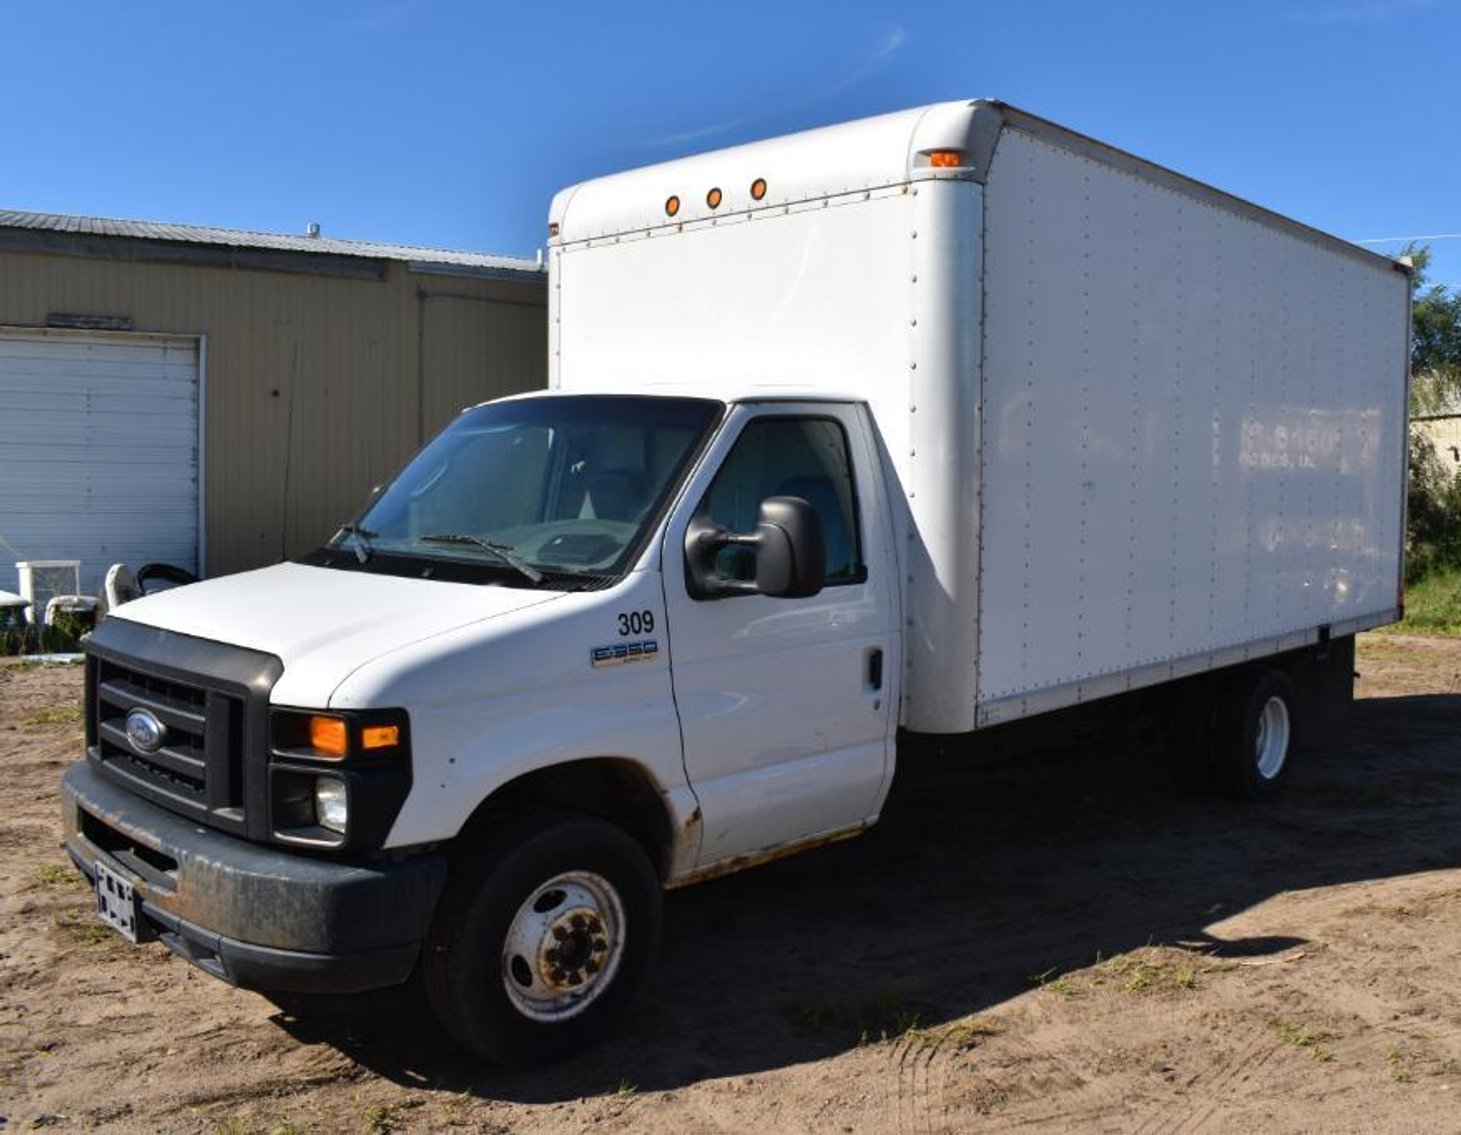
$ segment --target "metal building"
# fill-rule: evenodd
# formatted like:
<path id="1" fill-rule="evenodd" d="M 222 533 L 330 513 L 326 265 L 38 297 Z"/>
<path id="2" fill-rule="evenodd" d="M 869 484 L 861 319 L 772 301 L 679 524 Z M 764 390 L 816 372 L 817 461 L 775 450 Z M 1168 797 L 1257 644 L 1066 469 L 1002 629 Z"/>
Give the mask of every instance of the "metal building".
<path id="1" fill-rule="evenodd" d="M 94 592 L 109 562 L 168 561 L 212 576 L 265 564 L 309 550 L 357 511 L 369 492 L 463 406 L 546 383 L 546 274 L 531 260 L 385 244 L 106 219 L 0 211 L 0 588 L 12 588 L 13 562 L 79 558 L 83 590 Z"/>

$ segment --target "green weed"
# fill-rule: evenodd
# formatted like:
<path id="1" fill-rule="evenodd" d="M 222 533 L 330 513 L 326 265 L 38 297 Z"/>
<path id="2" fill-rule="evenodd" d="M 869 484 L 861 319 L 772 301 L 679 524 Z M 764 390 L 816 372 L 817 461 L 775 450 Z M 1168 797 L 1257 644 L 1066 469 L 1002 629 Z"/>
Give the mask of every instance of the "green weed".
<path id="1" fill-rule="evenodd" d="M 997 1025 L 978 1017 L 974 1017 L 937 1028 L 916 1028 L 908 1031 L 908 1037 L 923 1048 L 937 1048 L 948 1046 L 958 1051 L 975 1047 L 981 1039 L 998 1034 Z"/>
<path id="2" fill-rule="evenodd" d="M 1461 567 L 1445 567 L 1436 569 L 1405 588 L 1405 617 L 1401 622 L 1379 630 L 1385 633 L 1405 633 L 1444 636 L 1461 636 Z M 1368 644 L 1362 653 L 1373 650 Z"/>
<path id="3" fill-rule="evenodd" d="M 52 863 L 38 866 L 34 871 L 32 887 L 36 889 L 63 888 L 79 889 L 86 885 L 85 878 L 81 873 L 69 865 Z"/>
<path id="4" fill-rule="evenodd" d="M 23 718 L 23 725 L 30 726 L 69 725 L 81 723 L 83 716 L 82 707 L 77 703 L 55 706 L 45 707 Z"/>
<path id="5" fill-rule="evenodd" d="M 1317 1061 L 1327 1062 L 1333 1059 L 1333 1053 L 1324 1042 L 1330 1038 L 1327 1033 L 1278 1018 L 1270 1020 L 1269 1024 L 1281 1041 L 1306 1051 Z"/>
<path id="6" fill-rule="evenodd" d="M 794 1026 L 806 1032 L 838 1034 L 855 1039 L 859 1047 L 898 1038 L 919 1027 L 919 1014 L 906 1005 L 901 994 L 890 991 L 869 1002 L 850 1004 L 809 1006 L 799 1005 L 789 1006 L 784 1010 Z"/>

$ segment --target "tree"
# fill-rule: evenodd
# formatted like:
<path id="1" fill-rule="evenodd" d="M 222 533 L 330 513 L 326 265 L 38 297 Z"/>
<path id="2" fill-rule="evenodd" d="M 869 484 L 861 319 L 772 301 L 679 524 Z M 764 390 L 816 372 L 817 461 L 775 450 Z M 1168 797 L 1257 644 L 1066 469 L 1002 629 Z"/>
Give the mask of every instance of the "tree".
<path id="1" fill-rule="evenodd" d="M 1425 271 L 1429 261 L 1429 248 L 1410 244 L 1403 252 L 1413 262 L 1412 287 L 1411 415 L 1420 416 L 1461 412 L 1461 293 L 1453 293 L 1443 284 L 1426 285 Z M 1439 568 L 1461 564 L 1461 478 L 1440 459 L 1429 437 L 1413 429 L 1410 436 L 1407 530 L 1407 578 L 1412 582 Z"/>
<path id="2" fill-rule="evenodd" d="M 1412 387 L 1411 408 L 1413 416 L 1461 410 L 1461 293 L 1453 293 L 1443 284 L 1426 285 L 1426 271 L 1430 257 L 1429 247 L 1411 244 L 1401 253 L 1410 257 L 1414 266 L 1412 278 Z"/>

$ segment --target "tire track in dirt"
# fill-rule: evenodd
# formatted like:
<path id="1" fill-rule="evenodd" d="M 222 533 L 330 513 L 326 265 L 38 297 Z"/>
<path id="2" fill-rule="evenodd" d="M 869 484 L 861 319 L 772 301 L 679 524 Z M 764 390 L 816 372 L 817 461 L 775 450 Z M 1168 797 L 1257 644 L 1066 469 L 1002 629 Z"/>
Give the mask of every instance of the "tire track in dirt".
<path id="1" fill-rule="evenodd" d="M 893 1043 L 889 1058 L 894 1068 L 895 1092 L 895 1131 L 909 1135 L 931 1135 L 944 1127 L 935 1125 L 935 1116 L 942 1117 L 946 1112 L 940 1050 L 947 1040 L 944 1035 L 931 1037 L 915 1031 L 906 1034 Z M 939 1065 L 939 1074 L 935 1073 L 935 1065 Z"/>
<path id="2" fill-rule="evenodd" d="M 1265 1067 L 1284 1044 L 1269 1032 L 1255 1029 L 1250 1040 L 1235 1053 L 1200 1071 L 1183 1084 L 1183 1097 L 1171 1101 L 1143 1120 L 1133 1131 L 1133 1135 L 1196 1135 L 1231 1097 L 1231 1088 L 1235 1082 Z"/>

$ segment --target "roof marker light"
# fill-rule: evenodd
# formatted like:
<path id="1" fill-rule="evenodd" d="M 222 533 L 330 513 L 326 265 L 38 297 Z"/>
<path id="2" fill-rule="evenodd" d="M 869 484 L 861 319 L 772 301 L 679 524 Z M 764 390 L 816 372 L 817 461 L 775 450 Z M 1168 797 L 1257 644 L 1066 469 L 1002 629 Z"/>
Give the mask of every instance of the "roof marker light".
<path id="1" fill-rule="evenodd" d="M 680 207 L 680 200 L 677 195 L 672 195 L 665 201 L 665 211 L 668 216 L 673 217 L 678 214 Z"/>
<path id="2" fill-rule="evenodd" d="M 709 190 L 706 199 L 707 205 L 713 210 L 718 208 L 722 202 L 723 197 L 722 192 L 717 186 Z"/>
<path id="3" fill-rule="evenodd" d="M 964 164 L 964 156 L 961 150 L 935 150 L 929 152 L 928 156 L 930 168 L 956 168 Z"/>
<path id="4" fill-rule="evenodd" d="M 753 182 L 750 188 L 751 195 L 754 200 L 759 201 L 765 197 L 768 187 L 765 178 L 757 178 Z"/>

